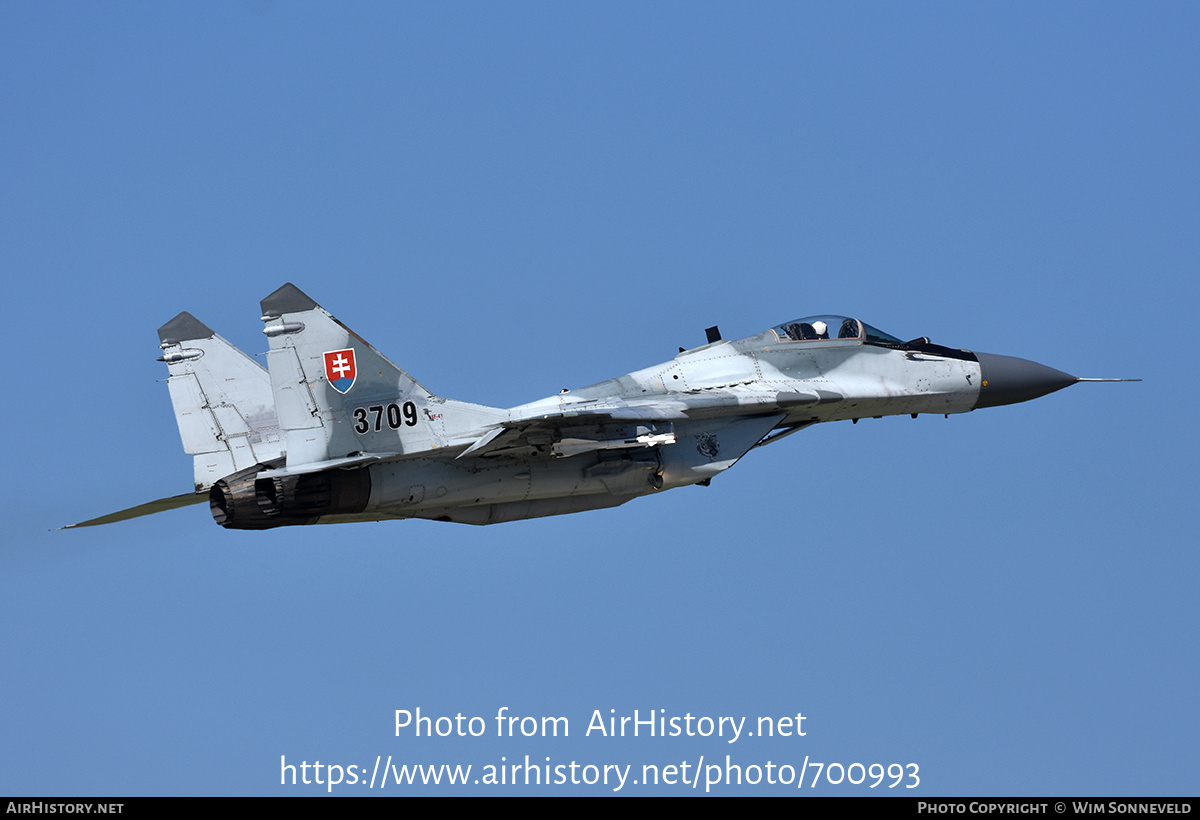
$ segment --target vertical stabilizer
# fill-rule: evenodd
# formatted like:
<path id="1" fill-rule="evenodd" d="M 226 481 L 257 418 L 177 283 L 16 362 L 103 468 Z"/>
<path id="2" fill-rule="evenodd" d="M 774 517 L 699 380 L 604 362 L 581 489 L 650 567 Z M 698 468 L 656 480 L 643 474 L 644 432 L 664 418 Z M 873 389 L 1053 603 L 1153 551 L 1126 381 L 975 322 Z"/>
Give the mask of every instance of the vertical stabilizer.
<path id="1" fill-rule="evenodd" d="M 408 453 L 431 448 L 436 445 L 429 423 L 418 424 L 419 417 L 428 417 L 428 405 L 436 398 L 410 376 L 289 282 L 261 301 L 265 333 L 270 340 L 268 368 L 289 468 L 339 459 L 363 453 Z"/>
<path id="2" fill-rule="evenodd" d="M 248 467 L 279 458 L 282 451 L 269 374 L 264 368 L 186 311 L 159 328 L 161 359 L 169 365 L 168 387 L 185 452 L 194 456 L 194 477 L 197 491 L 208 489 L 217 480 Z"/>

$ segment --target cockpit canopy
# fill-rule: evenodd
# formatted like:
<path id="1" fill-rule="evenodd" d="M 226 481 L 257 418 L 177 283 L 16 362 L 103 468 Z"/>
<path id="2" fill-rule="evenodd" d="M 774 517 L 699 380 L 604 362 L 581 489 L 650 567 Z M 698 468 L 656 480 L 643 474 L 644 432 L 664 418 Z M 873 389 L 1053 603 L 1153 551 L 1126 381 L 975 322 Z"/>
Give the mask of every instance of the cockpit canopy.
<path id="1" fill-rule="evenodd" d="M 771 329 L 781 342 L 797 342 L 827 340 L 860 340 L 869 343 L 888 345 L 899 345 L 904 343 L 895 337 L 856 319 L 837 315 L 816 315 L 786 322 Z"/>

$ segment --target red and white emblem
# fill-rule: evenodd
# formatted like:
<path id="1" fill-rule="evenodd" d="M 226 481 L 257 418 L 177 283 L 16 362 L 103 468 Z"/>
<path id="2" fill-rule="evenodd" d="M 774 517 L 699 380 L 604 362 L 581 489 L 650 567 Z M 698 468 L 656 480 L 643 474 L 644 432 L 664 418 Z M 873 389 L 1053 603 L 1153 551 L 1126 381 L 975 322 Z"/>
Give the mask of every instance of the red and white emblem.
<path id="1" fill-rule="evenodd" d="M 344 349 L 324 353 L 325 374 L 331 386 L 340 393 L 344 394 L 352 387 L 356 378 L 356 370 L 355 353 L 353 349 Z"/>

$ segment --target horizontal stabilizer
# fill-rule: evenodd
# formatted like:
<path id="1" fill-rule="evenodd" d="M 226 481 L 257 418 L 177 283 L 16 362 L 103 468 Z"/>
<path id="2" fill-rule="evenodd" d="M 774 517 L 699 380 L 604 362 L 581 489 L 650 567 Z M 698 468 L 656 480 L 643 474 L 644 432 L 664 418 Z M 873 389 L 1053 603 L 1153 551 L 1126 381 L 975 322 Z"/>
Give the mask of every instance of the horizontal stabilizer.
<path id="1" fill-rule="evenodd" d="M 189 493 L 161 499 L 143 504 L 132 508 L 75 524 L 68 525 L 59 529 L 65 529 L 94 526 L 117 522 L 177 508 L 206 502 L 209 498 L 208 491 L 198 493 Z"/>

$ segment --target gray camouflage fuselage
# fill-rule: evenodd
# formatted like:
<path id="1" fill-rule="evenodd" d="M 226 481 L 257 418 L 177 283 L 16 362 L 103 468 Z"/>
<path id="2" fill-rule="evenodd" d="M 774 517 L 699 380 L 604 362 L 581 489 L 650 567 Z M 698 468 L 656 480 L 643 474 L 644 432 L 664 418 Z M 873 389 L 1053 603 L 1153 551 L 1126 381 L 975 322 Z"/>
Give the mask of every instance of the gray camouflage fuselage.
<path id="1" fill-rule="evenodd" d="M 290 283 L 261 301 L 269 349 L 265 370 L 189 314 L 183 313 L 159 329 L 171 396 L 185 449 L 194 456 L 196 493 L 170 498 L 85 523 L 102 523 L 208 499 L 215 519 L 227 528 L 262 529 L 287 525 L 414 518 L 484 524 L 616 506 L 631 499 L 686 485 L 706 484 L 750 450 L 816 423 L 887 415 L 948 414 L 1028 400 L 1080 381 L 1077 377 L 1025 360 L 942 347 L 924 338 L 903 342 L 851 317 L 822 316 L 792 321 L 738 341 L 721 340 L 713 327 L 709 343 L 653 367 L 506 410 L 442 398 L 431 393 Z"/>

